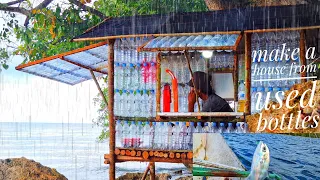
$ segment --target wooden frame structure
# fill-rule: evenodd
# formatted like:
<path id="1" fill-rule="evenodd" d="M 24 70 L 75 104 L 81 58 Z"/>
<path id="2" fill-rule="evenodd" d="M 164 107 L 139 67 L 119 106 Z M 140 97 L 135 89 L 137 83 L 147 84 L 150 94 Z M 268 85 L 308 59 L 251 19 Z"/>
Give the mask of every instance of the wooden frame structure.
<path id="1" fill-rule="evenodd" d="M 110 165 L 109 170 L 109 180 L 115 180 L 115 165 L 117 162 L 134 161 L 139 161 L 150 162 L 144 176 L 150 171 L 151 179 L 155 180 L 155 162 L 186 163 L 192 163 L 192 158 L 190 158 L 191 151 L 175 151 L 153 150 L 115 148 L 115 122 L 113 106 L 114 108 L 114 44 L 116 38 L 152 36 L 186 36 L 197 35 L 220 34 L 231 34 L 240 33 L 240 37 L 236 42 L 236 46 L 232 47 L 206 48 L 207 47 L 185 48 L 172 49 L 160 48 L 152 51 L 157 52 L 157 70 L 156 74 L 157 79 L 156 94 L 156 107 L 157 115 L 156 120 L 159 121 L 164 117 L 216 117 L 237 117 L 243 114 L 239 113 L 160 113 L 161 89 L 161 51 L 166 51 L 170 50 L 175 51 L 202 50 L 214 50 L 218 49 L 223 50 L 232 50 L 236 51 L 239 44 L 244 35 L 245 53 L 245 80 L 246 96 L 245 113 L 246 115 L 250 114 L 251 92 L 251 37 L 252 33 L 261 32 L 287 31 L 300 30 L 300 46 L 301 52 L 305 52 L 305 29 L 315 29 L 320 28 L 320 26 L 314 26 L 314 27 L 279 29 L 248 30 L 243 32 L 238 31 L 222 32 L 183 33 L 171 34 L 147 34 L 114 36 L 95 38 L 86 38 L 76 39 L 73 41 L 96 41 L 107 40 L 107 42 L 102 42 L 89 47 L 93 47 L 105 44 L 108 44 L 108 101 L 105 97 L 94 75 L 94 72 L 104 73 L 98 69 L 94 69 L 78 64 L 71 62 L 76 65 L 89 70 L 105 103 L 107 104 L 109 116 L 108 118 L 109 122 L 110 139 L 109 146 L 109 154 L 104 155 L 105 163 Z M 51 60 L 55 58 L 59 58 L 65 61 L 70 62 L 63 57 L 65 56 L 86 50 L 86 48 L 81 48 L 72 51 L 22 65 L 16 67 L 17 70 Z M 234 56 L 234 86 L 236 89 L 235 94 L 237 93 L 238 81 L 238 66 L 239 60 L 236 52 Z M 301 64 L 306 66 L 306 61 L 303 53 L 300 53 Z M 303 72 L 302 77 L 307 76 Z M 147 159 L 145 153 L 146 151 L 148 155 Z M 234 99 L 237 100 L 237 96 L 235 95 Z M 143 50 L 141 47 L 139 50 Z"/>

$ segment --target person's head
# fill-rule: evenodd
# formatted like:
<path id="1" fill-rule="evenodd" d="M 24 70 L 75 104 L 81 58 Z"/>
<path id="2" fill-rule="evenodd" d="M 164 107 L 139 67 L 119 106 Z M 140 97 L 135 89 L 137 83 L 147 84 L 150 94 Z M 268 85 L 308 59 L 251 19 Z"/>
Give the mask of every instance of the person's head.
<path id="1" fill-rule="evenodd" d="M 205 73 L 200 71 L 197 71 L 193 73 L 193 75 L 194 83 L 196 87 L 195 88 L 201 93 L 206 95 L 210 95 L 214 93 L 214 92 L 210 84 L 211 80 L 211 76 Z M 187 84 L 191 87 L 194 87 L 191 79 Z"/>

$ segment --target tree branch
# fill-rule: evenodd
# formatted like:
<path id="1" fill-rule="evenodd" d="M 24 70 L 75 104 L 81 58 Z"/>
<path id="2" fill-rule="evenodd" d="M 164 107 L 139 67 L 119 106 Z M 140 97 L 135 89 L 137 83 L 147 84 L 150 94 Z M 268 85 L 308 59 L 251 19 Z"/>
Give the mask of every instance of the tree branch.
<path id="1" fill-rule="evenodd" d="M 102 19 L 103 19 L 107 18 L 108 17 L 104 15 L 104 14 L 97 10 L 91 7 L 87 6 L 86 5 L 81 3 L 80 1 L 74 0 L 69 0 L 69 2 L 76 5 L 80 8 L 93 14 L 96 15 Z"/>
<path id="2" fill-rule="evenodd" d="M 1 11 L 6 11 L 20 13 L 27 16 L 29 15 L 30 11 L 24 8 L 18 7 L 10 7 L 5 4 L 1 3 L 0 4 L 0 11 L 3 10 Z"/>
<path id="3" fill-rule="evenodd" d="M 24 2 L 25 1 L 27 0 L 15 0 L 17 1 L 12 1 L 4 4 L 8 6 L 9 6 L 13 5 Z"/>
<path id="4" fill-rule="evenodd" d="M 48 6 L 53 0 L 44 0 L 44 1 L 39 4 L 39 5 L 34 8 L 34 9 L 39 10 L 37 9 L 42 9 Z"/>

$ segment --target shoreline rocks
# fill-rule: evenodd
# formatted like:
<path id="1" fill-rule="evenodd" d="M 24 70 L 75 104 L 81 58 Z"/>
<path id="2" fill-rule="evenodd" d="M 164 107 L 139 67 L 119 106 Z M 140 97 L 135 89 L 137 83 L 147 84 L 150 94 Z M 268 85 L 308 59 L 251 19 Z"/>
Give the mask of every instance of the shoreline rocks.
<path id="1" fill-rule="evenodd" d="M 40 164 L 40 163 L 33 161 L 35 160 L 30 160 L 24 157 L 20 158 L 12 158 L 8 159 L 0 160 L 0 180 L 28 180 L 32 179 L 37 180 L 67 180 L 67 178 L 63 175 L 59 173 L 56 169 L 47 167 Z"/>

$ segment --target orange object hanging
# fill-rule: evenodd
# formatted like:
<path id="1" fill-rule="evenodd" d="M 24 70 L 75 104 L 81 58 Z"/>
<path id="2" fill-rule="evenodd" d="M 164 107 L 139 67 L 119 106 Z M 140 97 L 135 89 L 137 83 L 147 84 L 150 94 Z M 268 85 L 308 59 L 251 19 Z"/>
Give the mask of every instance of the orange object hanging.
<path id="1" fill-rule="evenodd" d="M 173 98 L 174 108 L 174 112 L 178 112 L 178 103 L 179 105 L 178 100 L 178 82 L 175 76 L 171 70 L 167 69 L 166 68 L 166 72 L 171 76 L 172 80 L 172 86 Z"/>

